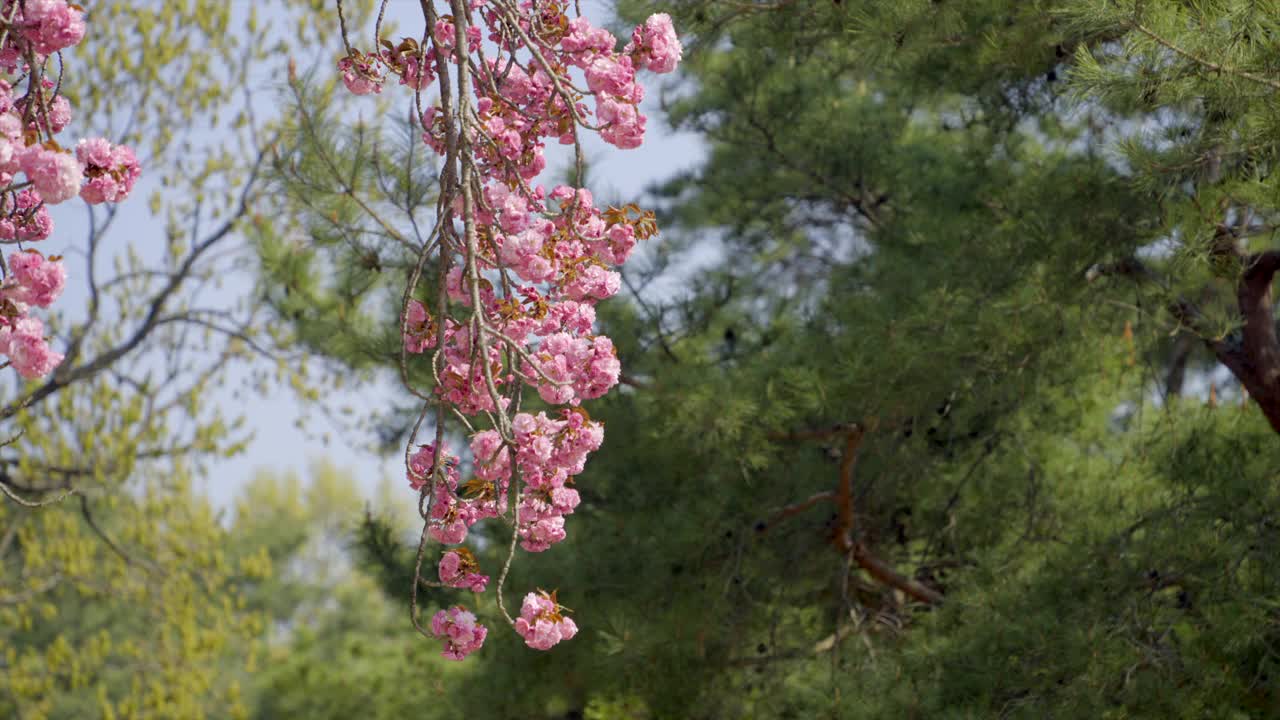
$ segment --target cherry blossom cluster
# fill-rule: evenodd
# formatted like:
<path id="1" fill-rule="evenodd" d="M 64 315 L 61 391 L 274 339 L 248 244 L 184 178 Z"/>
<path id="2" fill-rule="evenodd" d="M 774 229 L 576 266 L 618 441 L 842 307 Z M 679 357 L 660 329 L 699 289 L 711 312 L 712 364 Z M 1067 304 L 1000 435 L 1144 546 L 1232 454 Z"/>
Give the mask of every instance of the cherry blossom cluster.
<path id="1" fill-rule="evenodd" d="M 438 611 L 431 621 L 432 632 L 437 636 L 444 639 L 444 647 L 443 656 L 449 659 L 462 660 L 468 655 L 481 647 L 487 635 L 487 628 L 477 622 L 475 615 L 460 606 L 455 606 L 445 610 Z"/>
<path id="2" fill-rule="evenodd" d="M 34 379 L 48 375 L 64 358 L 47 344 L 43 321 L 28 314 L 32 307 L 48 308 L 65 287 L 66 275 L 61 259 L 21 245 L 47 239 L 54 228 L 47 207 L 79 196 L 89 203 L 119 202 L 128 196 L 141 172 L 133 150 L 101 139 L 82 139 L 71 153 L 53 138 L 70 124 L 72 108 L 66 97 L 58 93 L 59 82 L 46 76 L 52 55 L 78 43 L 86 33 L 82 9 L 63 0 L 5 0 L 0 3 L 0 121 L 0 243 L 20 246 L 0 262 L 0 352 L 23 378 Z M 60 60 L 52 65 L 62 72 Z"/>
<path id="3" fill-rule="evenodd" d="M 450 587 L 467 589 L 477 593 L 483 593 L 489 580 L 489 576 L 478 573 L 479 567 L 473 555 L 465 548 L 460 547 L 446 551 L 438 566 L 440 580 L 444 585 Z"/>
<path id="4" fill-rule="evenodd" d="M 578 628 L 572 619 L 564 616 L 565 608 L 559 605 L 554 594 L 541 591 L 527 594 L 523 601 L 520 617 L 515 620 L 516 631 L 524 638 L 527 645 L 535 649 L 546 650 L 564 640 L 570 639 L 576 635 Z"/>
<path id="5" fill-rule="evenodd" d="M 618 293 L 622 279 L 617 271 L 639 243 L 657 233 L 654 215 L 634 205 L 599 208 L 590 190 L 563 184 L 549 189 L 536 181 L 546 168 L 546 143 L 573 146 L 581 163 L 580 130 L 590 130 L 621 150 L 640 146 L 647 122 L 639 107 L 644 94 L 637 72 L 673 72 L 683 53 L 669 16 L 657 13 L 636 28 L 623 48 L 613 34 L 580 16 L 570 18 L 569 0 L 449 0 L 446 12 L 423 2 L 425 29 L 421 40 L 376 38 L 377 50 L 368 54 L 350 46 L 337 64 L 346 88 L 357 95 L 379 94 L 392 76 L 414 94 L 425 145 L 443 158 L 439 225 L 427 247 L 438 248 L 440 291 L 424 303 L 410 287 L 401 321 L 406 354 L 432 354 L 437 442 L 411 447 L 407 459 L 408 480 L 426 502 L 424 538 L 458 546 L 481 519 L 506 517 L 524 551 L 541 552 L 566 538 L 565 519 L 581 502 L 573 481 L 603 441 L 603 424 L 591 419 L 580 403 L 602 396 L 618 383 L 621 369 L 612 340 L 594 332 L 596 303 Z M 501 593 L 506 567 L 497 581 L 498 607 L 530 647 L 545 650 L 578 632 L 551 593 L 529 593 L 517 620 L 507 615 Z M 483 592 L 489 580 L 465 548 L 449 548 L 438 561 L 441 585 Z M 456 609 L 433 620 L 432 633 L 445 642 L 445 657 L 459 659 L 482 643 L 483 634 L 460 643 L 454 636 Z M 447 451 L 442 426 L 449 415 L 461 418 L 470 437 L 467 461 Z M 526 387 L 550 408 L 534 412 L 520 409 Z M 434 101 L 423 97 L 434 87 L 440 91 Z"/>

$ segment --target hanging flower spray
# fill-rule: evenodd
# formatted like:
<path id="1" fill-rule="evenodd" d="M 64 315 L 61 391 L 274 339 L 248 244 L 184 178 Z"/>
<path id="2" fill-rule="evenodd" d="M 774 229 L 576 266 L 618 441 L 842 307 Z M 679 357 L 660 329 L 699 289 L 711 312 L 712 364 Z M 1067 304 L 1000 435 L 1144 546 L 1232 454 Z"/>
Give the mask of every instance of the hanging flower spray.
<path id="1" fill-rule="evenodd" d="M 581 132 L 597 132 L 605 142 L 625 150 L 641 145 L 647 120 L 638 108 L 644 94 L 638 72 L 671 73 L 683 54 L 668 15 L 658 13 L 636 28 L 622 50 L 611 32 L 594 26 L 565 0 L 478 0 L 422 1 L 423 34 L 394 43 L 379 35 L 387 0 L 382 1 L 375 30 L 376 50 L 367 54 L 351 46 L 339 4 L 346 55 L 337 62 L 346 88 L 357 95 L 379 93 L 394 76 L 410 92 L 425 146 L 442 158 L 436 225 L 421 250 L 405 292 L 402 310 L 402 381 L 424 403 L 405 454 L 408 480 L 419 495 L 424 524 L 417 555 L 411 614 L 420 632 L 443 640 L 445 658 L 462 659 L 482 645 L 488 630 L 460 605 L 437 612 L 427 629 L 419 622 L 418 585 L 439 585 L 484 592 L 490 581 L 464 546 L 446 550 L 438 565 L 439 584 L 424 578 L 422 568 L 429 541 L 460 546 L 478 521 L 503 517 L 513 528 L 509 551 L 494 588 L 500 613 L 531 647 L 544 650 L 574 636 L 578 628 L 551 592 L 527 593 L 517 619 L 508 613 L 502 591 L 517 545 L 529 552 L 543 552 L 566 537 L 565 520 L 580 502 L 572 483 L 603 439 L 603 424 L 589 417 L 580 402 L 603 396 L 618 382 L 620 366 L 612 340 L 594 332 L 596 303 L 619 292 L 618 271 L 638 243 L 658 232 L 653 214 L 634 206 L 598 208 L 589 189 L 562 185 L 548 189 L 538 181 L 546 166 L 544 151 L 547 141 L 573 146 L 578 186 L 582 177 Z M 450 422 L 470 436 L 472 478 L 462 480 L 460 459 L 445 447 L 444 432 Z M 435 386 L 426 392 L 410 384 L 405 358 L 428 353 Z M 431 259 L 438 271 L 438 296 L 425 302 L 417 299 L 417 287 Z M 520 409 L 525 387 L 556 410 L 531 413 Z M 417 445 L 417 433 L 434 410 L 435 441 Z"/>

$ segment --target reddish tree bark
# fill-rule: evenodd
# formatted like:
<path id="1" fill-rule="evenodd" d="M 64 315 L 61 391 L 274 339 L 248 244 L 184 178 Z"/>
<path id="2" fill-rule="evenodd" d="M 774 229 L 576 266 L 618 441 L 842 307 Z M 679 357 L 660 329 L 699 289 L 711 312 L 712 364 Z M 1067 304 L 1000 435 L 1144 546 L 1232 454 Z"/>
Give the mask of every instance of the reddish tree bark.
<path id="1" fill-rule="evenodd" d="M 1277 337 L 1272 285 L 1275 274 L 1280 268 L 1280 249 L 1245 256 L 1246 268 L 1237 288 L 1237 302 L 1243 325 L 1241 333 L 1223 340 L 1209 343 L 1216 356 L 1242 384 L 1260 408 L 1273 429 L 1280 434 L 1280 341 Z"/>

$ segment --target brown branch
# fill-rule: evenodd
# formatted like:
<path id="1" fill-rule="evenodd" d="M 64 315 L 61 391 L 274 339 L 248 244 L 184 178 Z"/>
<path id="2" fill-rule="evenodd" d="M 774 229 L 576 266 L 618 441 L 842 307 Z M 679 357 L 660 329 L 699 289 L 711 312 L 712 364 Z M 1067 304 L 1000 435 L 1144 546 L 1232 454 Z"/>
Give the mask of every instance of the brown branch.
<path id="1" fill-rule="evenodd" d="M 1257 403 L 1274 430 L 1280 434 L 1280 342 L 1276 332 L 1272 286 L 1275 275 L 1280 269 L 1280 250 L 1271 250 L 1246 256 L 1245 269 L 1237 287 L 1237 302 L 1243 325 L 1239 343 L 1218 342 L 1214 344 L 1215 354 L 1237 377 Z"/>
<path id="2" fill-rule="evenodd" d="M 837 523 L 834 534 L 842 546 L 847 546 L 851 543 L 854 529 L 853 494 L 852 486 L 853 474 L 858 450 L 864 435 L 863 427 L 855 425 L 850 428 L 845 437 L 845 445 L 840 464 L 840 480 L 835 499 L 838 508 Z"/>
<path id="3" fill-rule="evenodd" d="M 649 382 L 628 374 L 624 372 L 619 374 L 618 380 L 619 384 L 626 385 L 638 389 L 648 389 L 651 387 Z"/>
<path id="4" fill-rule="evenodd" d="M 853 480 L 858 452 L 865 434 L 865 427 L 858 423 L 837 425 L 831 428 L 769 434 L 770 439 L 785 441 L 820 439 L 844 436 L 844 445 L 841 456 L 838 485 L 836 490 L 817 493 L 800 502 L 785 506 L 774 512 L 770 519 L 757 525 L 757 532 L 763 533 L 784 519 L 795 516 L 821 502 L 833 502 L 837 509 L 836 523 L 832 533 L 833 545 L 877 581 L 900 591 L 917 601 L 932 605 L 942 603 L 943 597 L 941 593 L 897 572 L 870 551 L 860 539 L 856 539 L 856 515 L 854 505 Z"/>
<path id="5" fill-rule="evenodd" d="M 763 533 L 783 520 L 799 514 L 821 502 L 828 501 L 835 502 L 837 495 L 832 491 L 825 491 L 813 495 L 804 501 L 783 507 L 774 512 L 767 521 L 763 521 L 756 526 L 756 532 Z"/>
<path id="6" fill-rule="evenodd" d="M 1198 308 L 1186 299 L 1176 299 L 1169 303 L 1168 310 L 1183 326 L 1198 334 L 1217 359 L 1231 371 L 1258 405 L 1274 431 L 1280 434 L 1280 340 L 1276 332 L 1272 286 L 1276 274 L 1280 269 L 1280 249 L 1248 254 L 1227 243 L 1217 242 L 1212 251 L 1218 254 L 1235 254 L 1244 269 L 1236 288 L 1237 308 L 1242 325 L 1241 332 L 1222 338 L 1213 338 L 1207 331 Z M 1142 282 L 1151 282 L 1164 286 L 1163 279 L 1136 258 L 1127 258 L 1119 262 L 1091 267 L 1086 276 L 1090 281 L 1101 275 L 1120 275 Z"/>
<path id="7" fill-rule="evenodd" d="M 898 573 L 868 550 L 862 542 L 858 540 L 851 548 L 855 562 L 870 575 L 881 583 L 902 591 L 906 595 L 921 602 L 933 605 L 940 604 L 944 598 L 942 594 L 926 586 L 921 583 Z"/>

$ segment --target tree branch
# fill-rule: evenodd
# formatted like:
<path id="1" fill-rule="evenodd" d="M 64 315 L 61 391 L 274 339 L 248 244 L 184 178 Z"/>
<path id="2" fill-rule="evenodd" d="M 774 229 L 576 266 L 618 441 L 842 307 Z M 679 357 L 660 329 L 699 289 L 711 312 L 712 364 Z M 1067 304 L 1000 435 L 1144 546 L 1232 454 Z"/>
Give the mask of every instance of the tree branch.
<path id="1" fill-rule="evenodd" d="M 906 595 L 921 602 L 933 605 L 940 604 L 944 598 L 942 594 L 926 586 L 921 583 L 898 573 L 868 550 L 862 542 L 858 541 L 854 543 L 850 550 L 856 563 L 870 575 L 881 583 L 902 591 Z"/>
<path id="2" fill-rule="evenodd" d="M 1195 305 L 1183 298 L 1169 302 L 1168 310 L 1182 325 L 1197 333 L 1219 361 L 1239 380 L 1259 407 L 1273 429 L 1280 434 L 1280 341 L 1276 331 L 1272 285 L 1276 274 L 1280 269 L 1280 250 L 1274 249 L 1248 255 L 1232 245 L 1221 243 L 1215 246 L 1215 253 L 1237 256 L 1244 269 L 1236 287 L 1236 303 L 1242 326 L 1240 333 L 1223 338 L 1211 338 L 1204 330 L 1201 315 Z M 1102 275 L 1117 275 L 1129 277 L 1139 282 L 1152 282 L 1164 287 L 1163 279 L 1138 259 L 1128 258 L 1118 262 L 1090 267 L 1085 277 L 1091 281 Z"/>
<path id="3" fill-rule="evenodd" d="M 837 490 L 817 493 L 802 501 L 779 509 L 768 520 L 756 526 L 757 532 L 763 533 L 782 520 L 799 514 L 819 503 L 830 501 L 836 505 L 837 515 L 832 535 L 833 544 L 878 582 L 901 591 L 906 595 L 920 602 L 935 605 L 942 602 L 943 595 L 919 582 L 898 573 L 873 553 L 860 539 L 856 539 L 857 534 L 853 487 L 853 480 L 858 452 L 865 434 L 864 425 L 854 423 L 837 425 L 827 429 L 806 430 L 769 434 L 770 439 L 785 441 L 821 439 L 844 436 Z"/>
<path id="4" fill-rule="evenodd" d="M 83 494 L 79 495 L 82 516 L 91 530 L 117 555 L 129 566 L 140 566 L 149 571 L 158 570 L 150 562 L 138 560 L 127 553 L 98 525 L 91 512 L 87 497 Z"/>
<path id="5" fill-rule="evenodd" d="M 253 189 L 266 154 L 265 146 L 260 152 L 241 193 L 236 210 L 215 232 L 194 246 L 178 268 L 169 275 L 169 280 L 151 300 L 144 320 L 128 339 L 76 368 L 59 367 L 50 379 L 21 398 L 0 410 L 0 420 L 5 419 L 57 392 L 64 387 L 97 374 L 134 350 L 157 326 L 161 314 L 170 297 L 180 288 L 190 275 L 195 264 L 207 251 L 230 234 L 240 220 L 248 213 L 250 193 Z"/>
<path id="6" fill-rule="evenodd" d="M 1246 71 L 1219 64 L 1200 57 L 1182 48 L 1152 31 L 1141 23 L 1135 22 L 1132 26 L 1139 32 L 1176 54 L 1212 71 L 1238 77 L 1268 86 L 1275 90 L 1280 90 L 1280 80 L 1265 77 Z"/>
<path id="7" fill-rule="evenodd" d="M 837 496 L 834 491 L 825 491 L 813 495 L 804 501 L 783 507 L 776 511 L 767 521 L 763 521 L 756 526 L 756 532 L 763 533 L 783 520 L 800 514 L 811 507 L 821 502 L 829 501 L 834 502 Z"/>
<path id="8" fill-rule="evenodd" d="M 1273 428 L 1280 434 L 1280 343 L 1276 332 L 1272 286 L 1275 275 L 1280 269 L 1280 250 L 1269 250 L 1247 256 L 1245 260 L 1245 271 L 1237 287 L 1237 303 L 1243 323 L 1241 343 L 1215 351 L 1221 361 L 1231 369 L 1257 403 Z"/>

